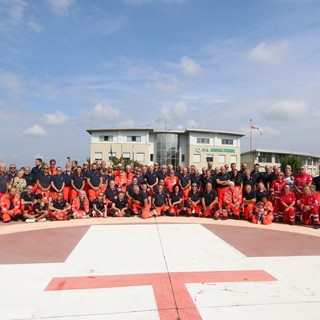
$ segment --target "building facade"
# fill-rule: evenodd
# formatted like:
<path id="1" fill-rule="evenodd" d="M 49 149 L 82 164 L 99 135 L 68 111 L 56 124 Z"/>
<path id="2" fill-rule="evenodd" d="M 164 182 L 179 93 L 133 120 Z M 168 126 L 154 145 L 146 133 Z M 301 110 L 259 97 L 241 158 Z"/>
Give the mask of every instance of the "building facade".
<path id="1" fill-rule="evenodd" d="M 219 166 L 233 162 L 240 166 L 240 139 L 245 135 L 241 133 L 217 131 L 189 129 L 182 131 L 160 130 L 155 130 L 151 128 L 134 128 L 130 129 L 90 129 L 86 131 L 91 135 L 90 159 L 93 160 L 112 162 L 112 157 L 135 160 L 148 165 L 157 162 L 161 164 L 172 164 L 176 167 L 180 163 L 184 165 L 194 165 L 199 168 L 206 166 L 208 162 L 212 162 L 214 166 Z"/>
<path id="2" fill-rule="evenodd" d="M 241 153 L 241 162 L 246 162 L 249 168 L 253 168 L 254 163 L 260 163 L 260 170 L 264 170 L 264 166 L 268 164 L 269 165 L 276 165 L 281 166 L 281 158 L 285 156 L 292 155 L 296 156 L 300 158 L 302 164 L 306 166 L 308 173 L 314 176 L 319 175 L 320 157 L 312 154 L 307 154 L 290 151 L 279 150 L 265 149 L 257 149 L 247 152 Z"/>

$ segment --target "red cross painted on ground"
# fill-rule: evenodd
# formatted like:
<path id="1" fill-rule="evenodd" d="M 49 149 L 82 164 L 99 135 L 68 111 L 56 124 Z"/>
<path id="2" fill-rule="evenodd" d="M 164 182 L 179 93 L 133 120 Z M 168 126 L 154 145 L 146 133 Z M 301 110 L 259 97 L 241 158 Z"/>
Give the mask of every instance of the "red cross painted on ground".
<path id="1" fill-rule="evenodd" d="M 200 320 L 202 319 L 186 287 L 186 283 L 206 283 L 229 282 L 245 282 L 276 281 L 276 279 L 266 272 L 262 270 L 246 270 L 242 271 L 223 271 L 201 272 L 183 272 L 163 273 L 145 274 L 123 275 L 94 276 L 74 277 L 65 277 L 53 278 L 45 289 L 46 291 L 67 290 L 89 289 L 122 287 L 151 285 L 153 288 L 160 318 L 162 320 L 174 320 L 178 319 L 185 320 Z"/>

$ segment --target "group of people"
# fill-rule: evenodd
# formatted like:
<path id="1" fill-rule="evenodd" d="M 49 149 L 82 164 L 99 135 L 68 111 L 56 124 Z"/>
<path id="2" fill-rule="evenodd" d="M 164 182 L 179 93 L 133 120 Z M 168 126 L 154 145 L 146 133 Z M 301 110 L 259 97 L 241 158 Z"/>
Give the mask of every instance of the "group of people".
<path id="1" fill-rule="evenodd" d="M 235 163 L 214 168 L 211 162 L 201 170 L 192 165 L 188 166 L 179 165 L 176 169 L 171 165 L 138 165 L 134 168 L 129 164 L 124 167 L 120 162 L 115 168 L 106 165 L 105 161 L 90 163 L 86 161 L 80 167 L 76 160 L 66 164 L 64 169 L 56 165 L 56 161 L 52 158 L 47 165 L 40 159 L 36 159 L 34 168 L 26 166 L 17 171 L 16 166 L 11 164 L 8 171 L 5 164 L 0 164 L 0 217 L 2 221 L 21 220 L 27 222 L 38 222 L 50 220 L 63 220 L 113 216 L 122 217 L 138 216 L 142 218 L 165 215 L 177 216 L 179 215 L 204 217 L 224 220 L 230 218 L 247 220 L 259 224 L 267 224 L 280 221 L 293 225 L 299 220 L 305 225 L 313 224 L 318 230 L 319 223 L 320 177 L 313 177 L 307 173 L 305 167 L 301 165 L 299 173 L 293 174 L 290 166 L 286 165 L 283 172 L 276 166 L 267 165 L 261 172 L 259 164 L 255 164 L 253 169 L 249 170 L 246 163 L 241 163 L 241 168 L 237 169 Z"/>

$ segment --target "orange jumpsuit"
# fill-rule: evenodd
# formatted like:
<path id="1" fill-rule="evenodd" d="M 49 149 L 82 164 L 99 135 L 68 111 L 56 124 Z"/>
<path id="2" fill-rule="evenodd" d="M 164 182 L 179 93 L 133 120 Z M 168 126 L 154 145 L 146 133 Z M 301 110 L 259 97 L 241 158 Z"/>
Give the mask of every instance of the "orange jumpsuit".
<path id="1" fill-rule="evenodd" d="M 7 193 L 3 195 L 1 199 L 0 206 L 2 212 L 2 216 L 3 222 L 7 222 L 11 221 L 12 217 L 14 217 L 18 218 L 18 217 L 21 213 L 21 208 L 20 196 L 16 193 L 12 198 L 11 195 Z"/>
<path id="2" fill-rule="evenodd" d="M 225 190 L 223 201 L 224 204 L 226 204 L 226 209 L 230 211 L 234 216 L 239 217 L 242 203 L 242 192 L 241 187 L 235 186 L 232 191 L 229 187 L 226 191 Z"/>
<path id="3" fill-rule="evenodd" d="M 86 198 L 83 202 L 83 207 L 81 210 L 81 203 L 78 197 L 74 199 L 73 198 L 72 206 L 71 210 L 72 210 L 74 218 L 76 219 L 80 219 L 86 217 L 89 211 L 89 202 Z"/>

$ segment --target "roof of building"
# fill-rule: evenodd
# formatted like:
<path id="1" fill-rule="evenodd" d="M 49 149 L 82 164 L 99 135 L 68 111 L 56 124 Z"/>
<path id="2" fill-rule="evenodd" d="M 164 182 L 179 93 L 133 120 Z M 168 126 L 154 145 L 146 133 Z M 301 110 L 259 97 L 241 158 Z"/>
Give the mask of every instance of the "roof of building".
<path id="1" fill-rule="evenodd" d="M 93 129 L 89 129 L 85 130 L 91 135 L 93 132 L 97 132 L 118 131 L 147 131 L 157 133 L 177 133 L 182 134 L 195 132 L 202 133 L 214 133 L 230 135 L 234 135 L 242 137 L 246 135 L 245 134 L 237 132 L 220 131 L 208 130 L 200 129 L 196 129 L 176 130 L 165 129 L 161 130 L 162 129 L 156 129 L 149 127 L 143 128 L 145 127 L 137 127 L 133 128 L 109 128 Z"/>
<path id="2" fill-rule="evenodd" d="M 310 153 L 297 152 L 292 150 L 288 151 L 289 150 L 285 150 L 267 149 L 255 149 L 251 151 L 242 152 L 241 155 L 243 155 L 260 152 L 268 153 L 281 154 L 293 155 L 300 156 L 304 156 L 311 157 L 320 158 L 320 156 Z"/>

